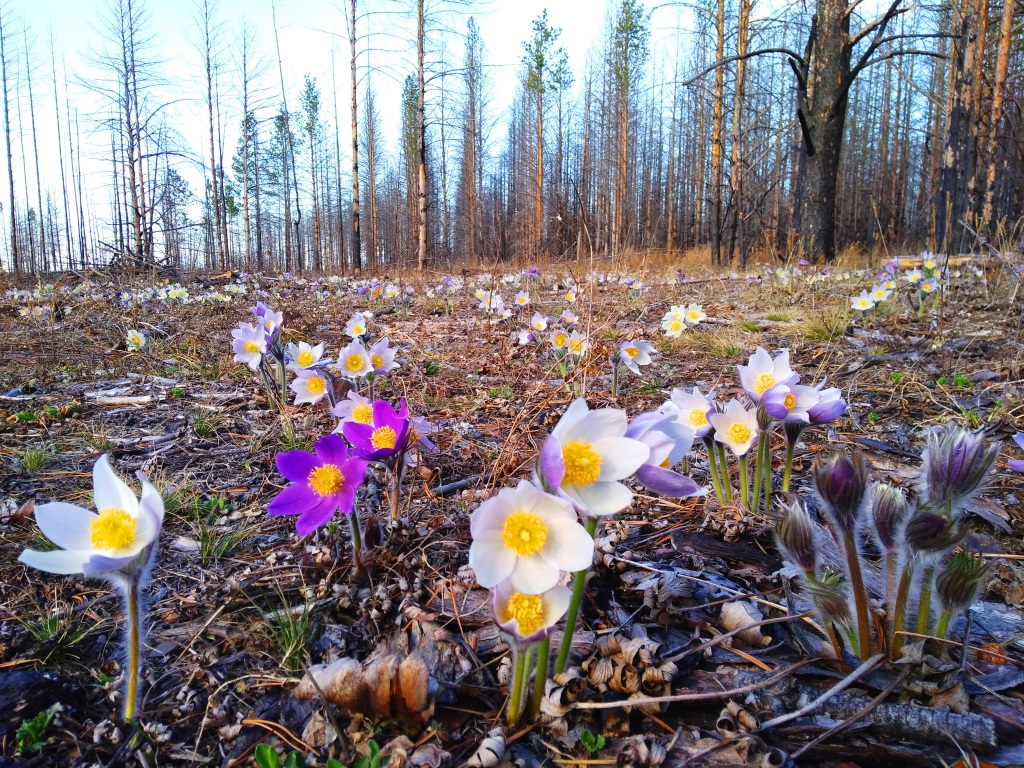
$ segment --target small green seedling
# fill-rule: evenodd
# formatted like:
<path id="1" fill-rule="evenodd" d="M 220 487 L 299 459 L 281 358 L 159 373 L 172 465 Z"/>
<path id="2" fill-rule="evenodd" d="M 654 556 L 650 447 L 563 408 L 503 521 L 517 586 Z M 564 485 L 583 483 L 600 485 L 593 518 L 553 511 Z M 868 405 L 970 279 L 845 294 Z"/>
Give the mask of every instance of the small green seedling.
<path id="1" fill-rule="evenodd" d="M 898 385 L 903 381 L 904 376 L 901 372 L 897 371 L 892 371 L 889 378 L 892 383 Z"/>
<path id="2" fill-rule="evenodd" d="M 256 746 L 254 757 L 260 768 L 301 768 L 305 766 L 305 760 L 299 752 L 295 751 L 290 752 L 282 762 L 277 752 L 274 748 L 267 744 L 263 743 Z"/>
<path id="3" fill-rule="evenodd" d="M 354 764 L 352 768 L 382 768 L 389 763 L 390 758 L 381 758 L 380 749 L 374 740 L 370 739 L 368 743 L 369 755 L 360 757 Z"/>
<path id="4" fill-rule="evenodd" d="M 40 712 L 34 717 L 23 722 L 16 731 L 18 753 L 24 756 L 39 751 L 46 743 L 45 734 L 53 718 L 53 710 L 47 709 Z"/>
<path id="5" fill-rule="evenodd" d="M 605 744 L 605 739 L 603 735 L 594 733 L 585 729 L 579 734 L 579 740 L 590 755 L 596 754 L 599 750 L 603 748 Z"/>

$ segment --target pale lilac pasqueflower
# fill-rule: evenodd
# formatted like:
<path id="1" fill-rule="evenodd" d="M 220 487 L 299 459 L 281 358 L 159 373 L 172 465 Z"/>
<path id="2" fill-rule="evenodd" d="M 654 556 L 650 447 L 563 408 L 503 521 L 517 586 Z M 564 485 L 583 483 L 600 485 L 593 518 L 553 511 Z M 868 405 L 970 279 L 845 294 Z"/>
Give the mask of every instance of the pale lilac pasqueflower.
<path id="1" fill-rule="evenodd" d="M 530 301 L 530 296 L 528 292 L 524 291 L 520 291 L 515 298 L 515 304 L 520 308 L 524 308 L 529 305 Z"/>
<path id="2" fill-rule="evenodd" d="M 627 421 L 625 412 L 618 409 L 590 410 L 585 400 L 577 399 L 567 409 L 544 444 L 538 463 L 538 475 L 544 487 L 566 496 L 587 516 L 601 517 L 617 513 L 632 503 L 632 493 L 621 481 L 636 472 L 648 459 L 651 450 L 643 442 L 626 437 Z"/>
<path id="3" fill-rule="evenodd" d="M 553 330 L 548 339 L 552 347 L 556 353 L 563 352 L 567 350 L 569 339 L 569 334 L 563 330 L 559 329 Z"/>
<path id="4" fill-rule="evenodd" d="M 374 370 L 371 358 L 361 342 L 356 338 L 351 343 L 341 351 L 338 359 L 337 366 L 345 377 L 353 381 L 366 376 Z"/>
<path id="5" fill-rule="evenodd" d="M 320 343 L 315 345 L 311 345 L 306 342 L 300 342 L 297 344 L 293 343 L 289 343 L 286 348 L 286 354 L 288 361 L 288 367 L 294 371 L 316 367 L 323 355 L 325 347 L 324 343 Z"/>
<path id="6" fill-rule="evenodd" d="M 362 424 L 372 424 L 373 418 L 372 401 L 368 398 L 361 395 L 354 390 L 350 390 L 344 400 L 339 401 L 330 409 L 330 413 L 338 419 L 339 423 L 334 432 L 341 433 L 344 423 L 351 421 Z"/>
<path id="7" fill-rule="evenodd" d="M 708 419 L 715 430 L 715 439 L 729 447 L 736 456 L 743 456 L 748 452 L 759 432 L 757 420 L 756 409 L 746 409 L 735 399 L 728 403 L 723 412 L 709 414 Z"/>
<path id="8" fill-rule="evenodd" d="M 574 314 L 571 309 L 567 309 L 561 314 L 560 318 L 563 323 L 567 325 L 572 325 L 578 322 L 579 318 L 578 315 Z"/>
<path id="9" fill-rule="evenodd" d="M 312 368 L 302 368 L 297 371 L 295 377 L 288 386 L 295 394 L 294 404 L 298 405 L 307 403 L 314 404 L 323 399 L 331 386 L 331 382 L 324 373 Z"/>
<path id="10" fill-rule="evenodd" d="M 495 621 L 501 630 L 512 636 L 520 643 L 534 643 L 550 636 L 557 624 L 568 610 L 571 600 L 571 590 L 561 585 L 557 585 L 540 594 L 527 594 L 514 590 L 510 582 L 505 581 L 490 590 L 490 604 Z"/>
<path id="11" fill-rule="evenodd" d="M 370 348 L 368 352 L 374 373 L 378 375 L 389 373 L 400 365 L 395 362 L 396 349 L 390 348 L 388 336 L 385 336 Z"/>
<path id="12" fill-rule="evenodd" d="M 108 453 L 98 459 L 93 468 L 93 497 L 98 513 L 64 502 L 54 502 L 35 506 L 35 519 L 42 533 L 61 549 L 49 551 L 24 550 L 19 557 L 19 561 L 36 569 L 55 574 L 81 574 L 85 576 L 132 575 L 136 576 L 147 568 L 160 532 L 164 515 L 164 503 L 158 491 L 141 473 L 142 485 L 141 498 L 137 498 L 132 490 L 111 468 Z"/>
<path id="13" fill-rule="evenodd" d="M 707 396 L 703 395 L 697 387 L 693 387 L 692 392 L 687 392 L 679 388 L 674 388 L 671 392 L 671 400 L 665 403 L 659 408 L 660 412 L 667 414 L 676 414 L 679 421 L 693 430 L 696 438 L 704 438 L 713 428 L 708 420 L 708 415 L 717 411 L 715 406 Z"/>
<path id="14" fill-rule="evenodd" d="M 1011 470 L 1017 472 L 1024 472 L 1024 459 L 1008 459 L 1008 465 Z M 1020 449 L 1024 450 L 1024 433 L 1019 432 L 1014 435 L 1013 440 Z"/>
<path id="15" fill-rule="evenodd" d="M 623 365 L 635 374 L 640 374 L 639 366 L 645 366 L 652 363 L 652 359 L 651 354 L 656 352 L 655 348 L 646 341 L 635 341 L 631 340 L 622 343 L 619 348 L 619 360 Z"/>
<path id="16" fill-rule="evenodd" d="M 692 303 L 686 307 L 685 317 L 687 322 L 692 325 L 696 325 L 706 319 L 708 318 L 701 304 Z"/>
<path id="17" fill-rule="evenodd" d="M 748 364 L 737 366 L 741 386 L 746 393 L 755 403 L 760 402 L 761 396 L 769 390 L 779 384 L 789 385 L 798 383 L 798 375 L 790 369 L 789 356 L 789 349 L 782 350 L 780 354 L 773 359 L 768 352 L 759 346 L 754 353 L 748 360 Z"/>
<path id="18" fill-rule="evenodd" d="M 336 512 L 351 514 L 357 489 L 364 479 L 368 462 L 349 452 L 339 436 L 331 434 L 314 443 L 314 453 L 298 450 L 276 454 L 276 464 L 279 472 L 292 483 L 278 494 L 268 507 L 268 514 L 275 516 L 299 515 L 295 528 L 300 536 L 306 535 L 329 522 Z"/>
<path id="19" fill-rule="evenodd" d="M 694 432 L 678 420 L 676 415 L 667 415 L 656 411 L 643 414 L 633 419 L 627 428 L 626 437 L 637 440 L 648 446 L 649 452 L 648 458 L 635 474 L 637 480 L 647 489 L 668 496 L 684 497 L 703 494 L 703 490 L 688 477 L 672 470 L 692 448 L 695 436 Z"/>
<path id="20" fill-rule="evenodd" d="M 802 385 L 789 385 L 779 384 L 769 390 L 762 395 L 761 402 L 770 416 L 775 419 L 782 421 L 797 421 L 805 423 L 810 423 L 809 410 L 818 404 L 821 397 L 820 392 L 813 387 Z"/>
<path id="21" fill-rule="evenodd" d="M 517 336 L 517 340 L 519 345 L 525 345 L 529 344 L 534 341 L 534 337 L 531 331 L 523 329 L 518 332 Z"/>
<path id="22" fill-rule="evenodd" d="M 846 412 L 848 405 L 842 397 L 842 391 L 838 388 L 824 388 L 825 380 L 815 387 L 819 392 L 819 399 L 817 403 L 808 409 L 809 424 L 818 425 L 830 422 L 841 416 Z"/>
<path id="23" fill-rule="evenodd" d="M 342 431 L 344 436 L 360 456 L 369 461 L 385 461 L 405 451 L 410 424 L 406 402 L 402 398 L 398 412 L 387 401 L 377 400 L 372 403 L 372 421 L 368 423 L 349 421 L 344 424 Z"/>
<path id="24" fill-rule="evenodd" d="M 540 332 L 547 330 L 549 323 L 549 319 L 544 315 L 536 311 L 531 319 L 531 326 L 535 331 Z"/>
<path id="25" fill-rule="evenodd" d="M 257 323 L 268 337 L 271 336 L 283 326 L 283 313 L 274 311 L 269 305 L 261 301 L 253 308 L 253 313 L 257 319 Z"/>
<path id="26" fill-rule="evenodd" d="M 363 336 L 367 333 L 367 325 L 366 318 L 363 313 L 357 312 L 347 322 L 344 331 L 347 336 L 353 339 L 357 339 Z"/>
<path id="27" fill-rule="evenodd" d="M 266 335 L 260 326 L 240 322 L 238 327 L 232 331 L 233 342 L 232 347 L 234 354 L 234 361 L 245 364 L 254 371 L 258 371 L 263 357 L 267 350 L 267 344 Z"/>
<path id="28" fill-rule="evenodd" d="M 562 571 L 580 571 L 592 565 L 594 546 L 593 539 L 579 523 L 575 512 L 568 501 L 546 493 L 524 479 L 514 488 L 503 488 L 493 497 L 483 502 L 470 516 L 472 541 L 469 554 L 469 563 L 474 570 L 478 584 L 486 588 L 493 588 L 507 581 L 513 591 L 527 594 L 538 594 L 548 591 L 558 583 Z"/>

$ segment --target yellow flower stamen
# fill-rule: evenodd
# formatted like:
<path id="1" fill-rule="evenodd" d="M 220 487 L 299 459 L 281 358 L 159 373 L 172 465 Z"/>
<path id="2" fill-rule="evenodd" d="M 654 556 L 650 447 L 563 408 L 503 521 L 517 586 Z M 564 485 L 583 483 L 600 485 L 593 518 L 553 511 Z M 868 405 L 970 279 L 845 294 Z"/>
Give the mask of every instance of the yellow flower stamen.
<path id="1" fill-rule="evenodd" d="M 341 491 L 345 482 L 344 475 L 336 465 L 330 464 L 323 464 L 313 469 L 308 476 L 307 485 L 313 492 L 322 497 L 333 495 Z"/>
<path id="2" fill-rule="evenodd" d="M 345 365 L 348 370 L 352 372 L 356 372 L 360 370 L 364 367 L 364 361 L 361 355 L 353 353 L 346 359 Z"/>
<path id="3" fill-rule="evenodd" d="M 633 360 L 639 355 L 639 349 L 635 347 L 626 347 L 623 349 L 623 353 Z"/>
<path id="4" fill-rule="evenodd" d="M 371 433 L 371 444 L 376 449 L 392 449 L 396 446 L 397 435 L 394 429 L 389 426 L 384 426 L 376 429 Z"/>
<path id="5" fill-rule="evenodd" d="M 326 381 L 322 378 L 318 376 L 311 376 L 307 381 L 307 391 L 313 394 L 323 394 L 326 389 Z"/>
<path id="6" fill-rule="evenodd" d="M 307 350 L 302 350 L 299 354 L 296 361 L 300 367 L 309 367 L 314 361 L 314 357 L 311 351 Z"/>
<path id="7" fill-rule="evenodd" d="M 371 357 L 371 364 L 375 369 L 379 369 L 384 367 L 384 360 L 382 356 L 378 354 L 373 354 Z"/>
<path id="8" fill-rule="evenodd" d="M 555 336 L 554 340 L 555 346 L 559 348 L 563 347 L 567 344 L 568 340 L 568 334 L 560 333 Z"/>
<path id="9" fill-rule="evenodd" d="M 754 390 L 759 396 L 776 385 L 776 381 L 772 375 L 767 373 L 763 373 L 754 381 Z"/>
<path id="10" fill-rule="evenodd" d="M 751 431 L 749 427 L 741 423 L 737 422 L 730 425 L 727 431 L 728 435 L 734 443 L 741 444 L 747 442 L 751 436 Z"/>
<path id="11" fill-rule="evenodd" d="M 134 541 L 137 524 L 137 520 L 121 508 L 111 507 L 99 511 L 98 516 L 90 522 L 89 528 L 91 545 L 98 550 L 117 550 L 127 548 Z"/>
<path id="12" fill-rule="evenodd" d="M 790 393 L 785 396 L 784 400 L 784 404 L 787 410 L 791 410 L 795 406 L 796 402 L 796 398 Z"/>
<path id="13" fill-rule="evenodd" d="M 565 468 L 563 484 L 573 486 L 585 486 L 597 481 L 600 473 L 603 460 L 590 443 L 582 440 L 577 440 L 565 444 L 562 449 Z"/>
<path id="14" fill-rule="evenodd" d="M 542 550 L 545 544 L 548 532 L 547 526 L 540 516 L 530 512 L 516 511 L 507 516 L 503 525 L 502 536 L 505 545 L 520 556 L 526 557 L 531 556 Z"/>
<path id="15" fill-rule="evenodd" d="M 506 607 L 506 621 L 516 620 L 518 625 L 519 633 L 525 637 L 529 637 L 542 627 L 544 618 L 543 601 L 541 596 L 524 594 L 516 592 L 510 598 Z"/>
<path id="16" fill-rule="evenodd" d="M 359 405 L 354 408 L 351 415 L 352 421 L 362 424 L 371 424 L 373 419 L 373 412 L 372 407 L 368 404 L 362 404 L 364 405 Z"/>
<path id="17" fill-rule="evenodd" d="M 256 353 L 260 351 L 260 346 L 256 341 L 249 340 L 244 343 L 244 350 L 248 353 Z"/>
<path id="18" fill-rule="evenodd" d="M 673 332 L 677 331 L 681 331 L 683 329 L 684 325 L 680 320 L 676 319 L 670 323 L 670 328 Z"/>
<path id="19" fill-rule="evenodd" d="M 693 410 L 689 414 L 688 419 L 692 426 L 697 427 L 707 426 L 708 422 L 706 415 L 706 411 L 698 408 Z"/>

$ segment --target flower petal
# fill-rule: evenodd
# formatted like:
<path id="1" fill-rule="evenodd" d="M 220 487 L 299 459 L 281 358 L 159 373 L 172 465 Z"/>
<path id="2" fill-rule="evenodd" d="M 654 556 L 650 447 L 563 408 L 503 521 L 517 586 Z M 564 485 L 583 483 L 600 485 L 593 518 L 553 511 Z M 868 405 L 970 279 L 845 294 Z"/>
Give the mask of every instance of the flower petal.
<path id="1" fill-rule="evenodd" d="M 306 536 L 329 522 L 338 509 L 336 496 L 324 497 L 319 503 L 306 509 L 299 517 L 296 522 L 296 531 L 299 536 Z"/>
<path id="2" fill-rule="evenodd" d="M 90 535 L 89 526 L 98 516 L 94 513 L 78 506 L 62 502 L 54 502 L 37 506 L 35 510 L 36 521 L 41 531 L 55 544 L 63 549 L 88 551 L 93 549 Z"/>
<path id="3" fill-rule="evenodd" d="M 542 476 L 541 480 L 548 488 L 556 489 L 560 486 L 565 474 L 565 464 L 561 445 L 558 439 L 552 434 L 545 441 L 540 454 L 539 465 Z"/>
<path id="4" fill-rule="evenodd" d="M 558 423 L 552 431 L 551 435 L 562 441 L 563 435 L 570 431 L 577 423 L 589 413 L 589 408 L 583 397 L 573 401 L 563 414 Z"/>
<path id="5" fill-rule="evenodd" d="M 130 488 L 112 469 L 109 462 L 109 454 L 105 454 L 95 463 L 93 471 L 94 493 L 94 500 L 97 510 L 103 510 L 111 508 L 121 509 L 134 517 L 138 512 L 138 500 Z"/>
<path id="6" fill-rule="evenodd" d="M 570 520 L 558 518 L 547 521 L 548 533 L 544 546 L 539 555 L 550 565 L 560 570 L 573 572 L 586 569 L 593 563 L 594 540 L 575 519 Z"/>
<path id="7" fill-rule="evenodd" d="M 580 440 L 594 444 L 604 439 L 620 437 L 624 435 L 627 428 L 627 418 L 624 410 L 616 409 L 601 409 L 590 412 L 562 437 L 560 437 L 563 443 Z"/>
<path id="8" fill-rule="evenodd" d="M 650 448 L 641 441 L 628 438 L 615 437 L 595 440 L 592 447 L 603 457 L 598 482 L 619 480 L 632 474 L 642 465 L 646 462 L 650 454 Z"/>
<path id="9" fill-rule="evenodd" d="M 516 565 L 517 554 L 505 546 L 500 531 L 488 531 L 472 541 L 469 554 L 469 563 L 475 572 L 478 584 L 486 588 L 494 587 L 507 579 L 512 573 Z"/>
<path id="10" fill-rule="evenodd" d="M 703 495 L 707 492 L 699 486 L 690 478 L 668 469 L 657 466 L 645 465 L 636 472 L 636 479 L 647 489 L 663 495 L 677 497 L 685 497 Z"/>
<path id="11" fill-rule="evenodd" d="M 45 572 L 65 575 L 82 573 L 86 562 L 94 553 L 90 551 L 58 550 L 43 552 L 25 549 L 19 556 L 19 561 L 29 566 Z"/>
<path id="12" fill-rule="evenodd" d="M 558 582 L 560 575 L 559 569 L 550 565 L 538 555 L 530 557 L 518 557 L 509 579 L 511 585 L 516 591 L 526 594 L 539 594 L 545 592 L 555 586 Z"/>
<path id="13" fill-rule="evenodd" d="M 601 517 L 617 513 L 628 507 L 632 500 L 633 494 L 627 487 L 617 482 L 605 482 L 599 481 L 583 487 L 564 487 L 563 489 L 585 514 L 597 517 Z"/>
<path id="14" fill-rule="evenodd" d="M 289 481 L 305 484 L 310 474 L 321 462 L 314 454 L 303 450 L 294 450 L 277 454 L 275 460 L 278 471 Z"/>
<path id="15" fill-rule="evenodd" d="M 318 505 L 320 498 L 304 484 L 295 484 L 285 488 L 268 504 L 267 513 L 272 516 L 282 516 L 302 514 L 305 510 Z"/>
<path id="16" fill-rule="evenodd" d="M 349 453 L 342 438 L 334 434 L 330 434 L 318 440 L 314 444 L 314 450 L 320 461 L 326 464 L 332 464 L 340 468 L 349 459 Z M 302 480 L 307 479 L 303 476 Z"/>

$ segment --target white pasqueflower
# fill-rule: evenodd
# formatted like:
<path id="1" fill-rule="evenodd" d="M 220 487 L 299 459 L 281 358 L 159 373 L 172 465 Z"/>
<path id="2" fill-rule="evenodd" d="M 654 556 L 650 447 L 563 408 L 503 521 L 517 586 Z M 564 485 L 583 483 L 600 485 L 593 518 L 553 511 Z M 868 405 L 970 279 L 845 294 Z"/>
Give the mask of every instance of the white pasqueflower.
<path id="1" fill-rule="evenodd" d="M 313 367 L 319 362 L 323 355 L 325 347 L 324 342 L 313 346 L 305 342 L 300 342 L 297 344 L 293 343 L 289 343 L 286 348 L 286 354 L 289 361 L 287 367 L 295 371 L 302 369 Z"/>
<path id="2" fill-rule="evenodd" d="M 354 390 L 350 390 L 345 400 L 341 400 L 331 407 L 330 413 L 338 419 L 339 423 L 334 432 L 340 434 L 345 423 L 350 421 L 361 424 L 373 425 L 373 417 L 372 400 L 359 394 Z"/>
<path id="3" fill-rule="evenodd" d="M 743 456 L 748 452 L 759 431 L 757 421 L 756 408 L 746 409 L 734 398 L 726 407 L 723 413 L 710 413 L 708 417 L 711 424 L 715 429 L 715 439 L 719 442 L 726 444 L 736 456 Z"/>
<path id="4" fill-rule="evenodd" d="M 619 353 L 619 358 L 621 363 L 636 375 L 640 373 L 639 366 L 645 366 L 652 363 L 651 353 L 656 352 L 655 348 L 646 341 L 635 341 L 631 340 L 625 342 L 620 346 Z"/>
<path id="5" fill-rule="evenodd" d="M 666 415 L 678 413 L 677 419 L 686 426 L 693 430 L 697 438 L 704 438 L 712 428 L 707 416 L 717 410 L 711 400 L 700 392 L 699 388 L 695 386 L 690 393 L 675 387 L 670 394 L 671 400 L 665 403 L 658 410 Z"/>
<path id="6" fill-rule="evenodd" d="M 940 287 L 940 283 L 937 277 L 930 277 L 920 281 L 919 290 L 923 293 L 931 293 L 937 291 Z"/>
<path id="7" fill-rule="evenodd" d="M 670 338 L 679 337 L 686 328 L 686 308 L 681 305 L 671 306 L 668 312 L 663 316 L 661 325 L 666 334 Z"/>
<path id="8" fill-rule="evenodd" d="M 564 297 L 565 301 L 570 304 L 575 302 L 577 298 L 577 293 L 575 289 L 570 288 L 565 292 Z"/>
<path id="9" fill-rule="evenodd" d="M 303 368 L 297 371 L 295 377 L 288 387 L 295 393 L 294 404 L 314 403 L 318 402 L 325 397 L 331 384 L 324 374 L 320 373 L 317 369 Z"/>
<path id="10" fill-rule="evenodd" d="M 565 351 L 568 345 L 570 336 L 566 331 L 560 329 L 556 329 L 549 335 L 549 341 L 556 352 Z"/>
<path id="11" fill-rule="evenodd" d="M 703 310 L 702 305 L 694 303 L 687 306 L 685 314 L 686 322 L 691 325 L 695 325 L 701 322 L 707 318 L 706 314 Z"/>
<path id="12" fill-rule="evenodd" d="M 912 284 L 917 284 L 922 278 L 922 274 L 920 270 L 915 268 L 903 274 L 905 279 Z"/>
<path id="13" fill-rule="evenodd" d="M 762 394 L 778 384 L 793 384 L 797 383 L 799 376 L 790 369 L 788 349 L 782 351 L 776 358 L 772 359 L 769 353 L 761 347 L 757 347 L 755 353 L 749 358 L 747 366 L 741 365 L 737 366 L 741 386 L 750 398 L 755 402 L 759 402 Z"/>
<path id="14" fill-rule="evenodd" d="M 263 355 L 266 351 L 266 336 L 262 327 L 240 322 L 238 327 L 232 331 L 233 342 L 232 347 L 234 354 L 233 361 L 245 364 L 254 371 L 258 371 Z"/>
<path id="15" fill-rule="evenodd" d="M 145 349 L 147 345 L 146 340 L 146 336 L 142 333 L 135 329 L 128 329 L 126 336 L 127 349 L 130 351 L 141 351 Z"/>
<path id="16" fill-rule="evenodd" d="M 537 468 L 544 486 L 568 496 L 581 511 L 590 516 L 599 517 L 617 513 L 629 505 L 632 499 L 632 492 L 620 482 L 634 473 L 649 458 L 649 448 L 642 442 L 626 437 L 627 419 L 624 411 L 617 409 L 590 410 L 585 400 L 577 399 L 567 409 L 544 444 Z"/>
<path id="17" fill-rule="evenodd" d="M 576 314 L 571 311 L 571 309 L 565 309 L 561 315 L 560 318 L 563 323 L 567 325 L 572 325 L 578 322 L 579 318 Z"/>
<path id="18" fill-rule="evenodd" d="M 515 298 L 515 303 L 518 307 L 523 308 L 530 304 L 530 296 L 528 292 L 524 291 L 520 291 Z"/>
<path id="19" fill-rule="evenodd" d="M 858 311 L 865 312 L 873 308 L 875 303 L 872 297 L 865 289 L 860 294 L 851 298 L 851 308 Z"/>
<path id="20" fill-rule="evenodd" d="M 346 324 L 344 331 L 347 336 L 353 339 L 360 337 L 366 334 L 367 330 L 367 323 L 363 313 L 356 312 Z"/>
<path id="21" fill-rule="evenodd" d="M 34 568 L 54 574 L 81 574 L 88 576 L 111 574 L 115 572 L 140 573 L 148 563 L 164 517 L 164 503 L 159 493 L 143 475 L 141 500 L 110 467 L 108 454 L 104 454 L 95 464 L 93 470 L 93 495 L 98 513 L 64 502 L 52 502 L 35 507 L 36 522 L 47 538 L 63 549 L 43 552 L 26 549 L 18 556 L 21 562 Z"/>
<path id="22" fill-rule="evenodd" d="M 348 346 L 342 349 L 338 359 L 337 366 L 345 377 L 354 380 L 366 376 L 373 371 L 373 365 L 369 354 L 358 339 L 354 339 Z"/>
<path id="23" fill-rule="evenodd" d="M 547 317 L 539 312 L 535 312 L 531 320 L 531 325 L 535 331 L 540 332 L 547 330 L 549 323 L 549 321 Z"/>
<path id="24" fill-rule="evenodd" d="M 540 594 L 557 585 L 562 571 L 580 571 L 592 565 L 594 545 L 593 539 L 579 523 L 575 511 L 567 501 L 544 492 L 524 479 L 514 488 L 504 488 L 477 508 L 470 517 L 472 541 L 469 554 L 469 562 L 481 587 L 491 588 L 507 581 L 513 590 L 527 594 Z"/>
<path id="25" fill-rule="evenodd" d="M 372 346 L 368 352 L 370 358 L 374 373 L 379 375 L 389 373 L 400 365 L 394 360 L 397 350 L 390 347 L 388 337 L 385 336 Z"/>
<path id="26" fill-rule="evenodd" d="M 871 290 L 870 294 L 872 301 L 876 304 L 878 304 L 887 299 L 888 299 L 892 291 L 883 284 L 876 284 Z"/>
<path id="27" fill-rule="evenodd" d="M 531 331 L 525 329 L 521 329 L 518 333 L 516 337 L 519 345 L 526 345 L 530 343 L 535 339 Z"/>
<path id="28" fill-rule="evenodd" d="M 589 342 L 585 336 L 574 330 L 570 335 L 567 341 L 567 347 L 569 352 L 576 357 L 581 357 L 585 354 L 589 347 Z"/>
<path id="29" fill-rule="evenodd" d="M 549 636 L 568 609 L 571 601 L 571 590 L 559 584 L 540 594 L 527 594 L 514 590 L 509 582 L 504 582 L 491 590 L 491 606 L 494 618 L 500 629 L 509 634 L 521 643 L 533 643 Z"/>

